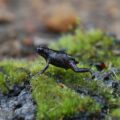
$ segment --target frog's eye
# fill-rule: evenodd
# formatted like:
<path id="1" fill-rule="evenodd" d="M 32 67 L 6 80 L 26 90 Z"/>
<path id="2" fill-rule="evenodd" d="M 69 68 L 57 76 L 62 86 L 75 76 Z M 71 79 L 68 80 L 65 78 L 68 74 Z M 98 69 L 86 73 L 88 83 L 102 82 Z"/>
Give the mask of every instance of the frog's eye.
<path id="1" fill-rule="evenodd" d="M 39 53 L 43 51 L 43 48 L 39 47 L 36 49 L 37 53 Z"/>

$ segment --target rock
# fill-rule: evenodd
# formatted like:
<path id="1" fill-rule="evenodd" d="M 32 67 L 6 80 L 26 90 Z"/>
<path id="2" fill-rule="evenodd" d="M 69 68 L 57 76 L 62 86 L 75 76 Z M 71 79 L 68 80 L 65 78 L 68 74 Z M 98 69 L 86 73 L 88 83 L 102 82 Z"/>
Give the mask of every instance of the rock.
<path id="1" fill-rule="evenodd" d="M 34 107 L 32 103 L 25 103 L 22 107 L 16 110 L 15 111 L 15 115 L 16 117 L 14 118 L 22 118 L 26 120 L 33 120 L 34 118 L 34 112 L 32 111 L 35 111 Z"/>
<path id="2" fill-rule="evenodd" d="M 3 110 L 0 108 L 0 120 L 12 120 L 13 116 L 12 118 L 13 114 L 13 111 L 9 111 Z"/>
<path id="3" fill-rule="evenodd" d="M 20 94 L 17 95 L 19 96 L 13 96 L 9 95 L 8 97 L 7 95 L 2 95 L 4 94 L 0 93 L 0 120 L 34 120 L 35 116 L 35 108 L 36 108 L 33 99 L 32 101 L 32 97 L 29 91 L 25 89 L 21 90 Z"/>
<path id="4" fill-rule="evenodd" d="M 49 31 L 60 32 L 66 32 L 72 29 L 73 27 L 74 29 L 77 24 L 77 16 L 74 10 L 68 5 L 56 5 L 56 6 L 50 9 L 48 9 L 50 10 L 45 13 L 47 14 L 44 14 L 43 20 L 43 24 L 47 30 L 48 29 Z"/>

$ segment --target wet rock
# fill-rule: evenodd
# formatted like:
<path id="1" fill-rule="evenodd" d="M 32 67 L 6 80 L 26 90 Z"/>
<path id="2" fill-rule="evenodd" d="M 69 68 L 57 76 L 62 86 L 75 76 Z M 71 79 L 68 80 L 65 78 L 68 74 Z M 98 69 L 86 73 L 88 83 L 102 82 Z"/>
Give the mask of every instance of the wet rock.
<path id="1" fill-rule="evenodd" d="M 82 96 L 89 95 L 89 91 L 85 89 L 78 87 L 74 90 Z"/>
<path id="2" fill-rule="evenodd" d="M 100 95 L 94 95 L 92 96 L 91 96 L 94 100 L 102 106 L 106 105 L 105 104 L 105 101 L 103 97 Z"/>
<path id="3" fill-rule="evenodd" d="M 33 100 L 32 99 L 30 91 L 28 91 L 28 90 L 24 88 L 17 96 L 15 95 L 16 96 L 11 95 L 7 96 L 9 95 L 3 95 L 1 92 L 0 97 L 0 120 L 34 120 L 35 116 L 35 105 Z M 9 94 L 11 94 L 10 92 Z"/>
<path id="4" fill-rule="evenodd" d="M 113 83 L 112 81 L 112 88 L 117 89 L 118 89 L 119 85 L 119 83 L 114 81 Z"/>
<path id="5" fill-rule="evenodd" d="M 12 111 L 8 111 L 2 110 L 0 107 L 0 120 L 12 120 L 12 115 L 13 115 Z"/>
<path id="6" fill-rule="evenodd" d="M 35 109 L 33 103 L 30 101 L 26 100 L 25 103 L 20 106 L 21 107 L 15 110 L 15 118 L 19 118 L 18 119 L 22 118 L 26 120 L 33 120 L 34 118 L 34 112 L 32 112 L 36 110 Z"/>

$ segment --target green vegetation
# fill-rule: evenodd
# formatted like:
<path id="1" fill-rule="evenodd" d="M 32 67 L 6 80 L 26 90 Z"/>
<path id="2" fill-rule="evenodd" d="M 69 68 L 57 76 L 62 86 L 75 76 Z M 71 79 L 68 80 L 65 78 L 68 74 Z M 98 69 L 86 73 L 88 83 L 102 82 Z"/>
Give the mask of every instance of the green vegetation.
<path id="1" fill-rule="evenodd" d="M 7 60 L 1 61 L 0 66 L 0 90 L 4 92 L 8 92 L 5 85 L 6 76 L 10 82 L 11 86 L 15 83 L 19 83 L 27 79 L 31 80 L 32 90 L 33 99 L 37 102 L 37 113 L 36 120 L 62 120 L 64 117 L 72 115 L 77 112 L 88 112 L 92 114 L 98 114 L 101 110 L 102 106 L 89 95 L 84 95 L 76 93 L 74 89 L 78 87 L 86 90 L 93 94 L 102 96 L 109 106 L 110 110 L 109 114 L 105 117 L 111 117 L 120 119 L 120 97 L 114 97 L 112 88 L 108 86 L 101 80 L 101 76 L 106 72 L 110 70 L 111 66 L 115 66 L 115 67 L 119 68 L 120 64 L 120 57 L 114 55 L 112 52 L 111 47 L 113 50 L 116 45 L 113 38 L 106 35 L 98 30 L 93 30 L 85 32 L 78 29 L 74 35 L 65 35 L 58 41 L 49 45 L 53 49 L 58 49 L 65 48 L 69 54 L 75 55 L 80 62 L 79 67 L 89 67 L 89 64 L 94 61 L 104 61 L 108 67 L 104 71 L 100 72 L 100 79 L 96 80 L 91 80 L 91 77 L 89 73 L 75 73 L 71 70 L 66 70 L 59 68 L 50 65 L 49 69 L 42 75 L 37 77 L 29 78 L 29 73 L 34 74 L 36 73 L 44 67 L 45 62 L 43 58 L 39 57 L 34 61 L 18 60 Z M 120 75 L 117 73 L 114 74 L 116 75 L 111 77 L 116 81 L 120 81 Z M 56 82 L 61 80 L 64 85 L 62 85 Z M 120 91 L 116 91 L 118 92 L 118 96 L 120 96 Z M 97 69 L 91 68 L 95 71 Z"/>
<path id="2" fill-rule="evenodd" d="M 67 53 L 79 56 L 78 59 L 85 61 L 85 60 L 88 61 L 93 60 L 97 58 L 97 60 L 101 60 L 104 61 L 102 60 L 107 59 L 112 56 L 110 55 L 112 54 L 111 51 L 110 52 L 112 46 L 114 46 L 113 40 L 114 40 L 113 38 L 106 35 L 99 30 L 92 29 L 92 30 L 85 32 L 80 30 L 76 30 L 75 35 L 72 35 L 70 34 L 66 36 L 66 35 L 62 38 L 56 43 L 55 42 L 50 45 L 51 48 L 54 48 L 59 50 L 59 49 L 63 48 L 67 50 Z"/>
<path id="3" fill-rule="evenodd" d="M 48 77 L 44 75 L 40 76 L 42 77 L 35 78 L 32 82 L 33 90 L 33 97 L 34 97 L 36 101 L 40 101 L 36 104 L 38 105 L 37 118 L 38 120 L 42 119 L 46 119 L 48 118 L 52 120 L 56 120 L 61 118 L 61 119 L 65 116 L 67 116 L 74 113 L 74 112 L 81 111 L 87 111 L 92 112 L 99 111 L 100 107 L 98 104 L 94 103 L 94 102 L 91 98 L 87 96 L 85 97 L 81 97 L 76 93 L 67 87 L 61 87 L 57 84 L 51 79 Z"/>

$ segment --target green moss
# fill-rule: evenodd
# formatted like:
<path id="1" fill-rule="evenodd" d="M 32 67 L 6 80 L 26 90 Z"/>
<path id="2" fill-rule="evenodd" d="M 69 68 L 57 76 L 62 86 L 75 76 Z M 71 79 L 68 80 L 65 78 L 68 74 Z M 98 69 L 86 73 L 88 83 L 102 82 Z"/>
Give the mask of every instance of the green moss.
<path id="1" fill-rule="evenodd" d="M 103 97 L 103 98 L 110 107 L 111 117 L 118 116 L 119 118 L 119 107 L 120 99 L 113 96 L 113 89 L 105 85 L 103 81 L 99 78 L 96 80 L 91 80 L 91 75 L 88 73 L 76 73 L 71 70 L 66 70 L 59 68 L 50 65 L 49 69 L 42 75 L 38 77 L 29 78 L 29 75 L 35 74 L 43 68 L 45 64 L 45 60 L 39 56 L 35 61 L 19 60 L 5 60 L 0 62 L 0 68 L 4 68 L 0 72 L 0 90 L 4 92 L 8 91 L 7 90 L 5 84 L 6 77 L 10 82 L 11 87 L 15 83 L 19 83 L 25 80 L 31 80 L 32 90 L 33 99 L 37 102 L 37 113 L 36 120 L 47 120 L 45 119 L 53 120 L 59 120 L 65 117 L 65 116 L 69 116 L 77 112 L 82 112 L 86 111 L 92 114 L 96 114 L 100 112 L 102 106 L 98 103 L 90 96 L 87 95 L 85 96 L 78 94 L 73 90 L 78 87 L 86 90 L 95 95 L 99 95 Z M 80 64 L 78 64 L 78 67 L 89 67 L 90 61 L 105 61 L 108 67 L 105 71 L 101 72 L 101 74 L 109 70 L 111 66 L 119 68 L 120 64 L 120 57 L 115 56 L 110 49 L 115 47 L 114 39 L 106 35 L 99 30 L 91 30 L 86 32 L 84 31 L 76 30 L 75 35 L 65 35 L 58 41 L 49 45 L 53 49 L 57 49 L 66 48 L 68 53 L 77 56 L 76 59 L 80 60 Z M 120 74 L 115 72 L 116 76 L 112 76 L 115 81 L 120 81 Z M 56 82 L 61 80 L 64 85 L 62 86 Z M 119 95 L 120 91 L 119 90 L 115 92 Z M 94 68 L 91 69 L 95 70 Z"/>
<path id="2" fill-rule="evenodd" d="M 118 109 L 114 109 L 111 113 L 111 114 L 113 118 L 118 120 L 119 118 L 120 120 L 120 108 Z"/>
<path id="3" fill-rule="evenodd" d="M 65 48 L 69 54 L 73 54 L 74 56 L 76 53 L 78 57 L 79 55 L 78 59 L 83 61 L 87 61 L 93 59 L 91 60 L 96 60 L 97 57 L 98 60 L 102 60 L 102 61 L 111 57 L 112 53 L 110 50 L 110 48 L 114 45 L 113 42 L 113 38 L 106 35 L 99 30 L 92 29 L 92 30 L 85 32 L 87 31 L 76 30 L 75 34 L 73 35 L 67 35 L 63 36 L 58 42 L 55 43 L 54 41 L 50 46 L 50 47 L 59 50 L 57 49 Z"/>
<path id="4" fill-rule="evenodd" d="M 3 73 L 0 73 L 0 91 L 6 92 L 7 90 L 5 86 L 4 80 L 5 82 L 5 77 Z"/>
<path id="5" fill-rule="evenodd" d="M 100 108 L 99 105 L 95 104 L 93 100 L 89 97 L 81 97 L 76 93 L 67 87 L 60 87 L 55 81 L 44 75 L 41 76 L 36 78 L 33 78 L 32 83 L 33 92 L 33 96 L 35 99 L 35 101 L 40 101 L 37 104 L 38 111 L 37 112 L 37 120 L 44 119 L 46 120 L 47 118 L 51 120 L 55 120 L 65 117 L 63 116 L 68 116 L 74 113 L 74 112 L 81 111 L 89 111 L 94 113 L 95 111 L 99 111 Z M 38 85 L 39 83 L 39 87 Z"/>

